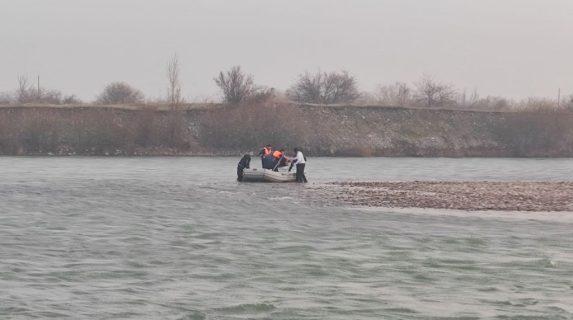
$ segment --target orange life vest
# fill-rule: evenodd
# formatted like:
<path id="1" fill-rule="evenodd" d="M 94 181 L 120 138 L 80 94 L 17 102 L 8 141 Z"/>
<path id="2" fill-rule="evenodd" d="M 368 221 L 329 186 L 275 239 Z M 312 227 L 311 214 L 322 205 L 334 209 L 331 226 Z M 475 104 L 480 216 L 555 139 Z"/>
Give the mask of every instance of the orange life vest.
<path id="1" fill-rule="evenodd" d="M 279 159 L 283 157 L 283 153 L 282 152 L 277 150 L 278 151 L 274 151 L 273 156 L 274 158 Z"/>

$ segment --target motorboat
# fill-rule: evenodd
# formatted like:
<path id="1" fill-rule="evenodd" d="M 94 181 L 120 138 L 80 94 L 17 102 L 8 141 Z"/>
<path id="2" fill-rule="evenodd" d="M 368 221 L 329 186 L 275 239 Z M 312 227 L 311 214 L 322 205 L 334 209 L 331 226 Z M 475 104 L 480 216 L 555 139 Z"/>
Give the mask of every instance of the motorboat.
<path id="1" fill-rule="evenodd" d="M 274 171 L 270 169 L 265 169 L 254 168 L 250 169 L 243 169 L 243 177 L 242 181 L 247 182 L 296 182 L 296 174 L 292 172 Z"/>

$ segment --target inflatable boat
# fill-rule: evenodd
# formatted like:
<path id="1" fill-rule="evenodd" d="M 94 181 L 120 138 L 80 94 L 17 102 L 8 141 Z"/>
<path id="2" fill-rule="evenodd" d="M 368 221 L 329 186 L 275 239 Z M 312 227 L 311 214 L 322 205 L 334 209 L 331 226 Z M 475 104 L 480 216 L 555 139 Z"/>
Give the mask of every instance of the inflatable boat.
<path id="1" fill-rule="evenodd" d="M 296 174 L 289 172 L 279 172 L 268 169 L 261 169 L 254 168 L 250 169 L 243 169 L 243 180 L 241 181 L 248 182 L 296 182 Z"/>

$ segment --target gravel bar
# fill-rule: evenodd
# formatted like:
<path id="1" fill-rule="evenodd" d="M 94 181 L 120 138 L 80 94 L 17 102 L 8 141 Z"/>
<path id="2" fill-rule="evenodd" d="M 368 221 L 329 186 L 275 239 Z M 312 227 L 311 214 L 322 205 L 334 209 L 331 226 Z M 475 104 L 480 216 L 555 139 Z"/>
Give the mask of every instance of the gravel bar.
<path id="1" fill-rule="evenodd" d="M 449 209 L 475 211 L 493 210 L 498 211 L 573 211 L 573 182 L 457 182 L 435 181 L 413 181 L 411 182 L 338 182 L 332 183 L 327 186 L 328 193 L 339 201 L 358 206 L 400 208 L 418 208 Z"/>

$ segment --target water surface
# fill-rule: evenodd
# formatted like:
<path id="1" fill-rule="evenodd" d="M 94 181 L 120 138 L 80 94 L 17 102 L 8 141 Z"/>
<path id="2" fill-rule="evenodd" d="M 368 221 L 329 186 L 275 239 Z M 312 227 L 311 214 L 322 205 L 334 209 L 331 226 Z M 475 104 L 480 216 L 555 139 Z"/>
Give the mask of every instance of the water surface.
<path id="1" fill-rule="evenodd" d="M 313 189 L 325 182 L 347 180 L 573 180 L 573 160 L 371 158 L 367 159 L 312 158 L 307 167 L 311 187 L 292 184 L 238 184 L 235 180 L 235 158 L 0 158 L 0 319 L 434 319 L 573 319 L 573 215 L 565 213 L 474 213 L 401 209 L 368 210 L 344 207 L 321 198 Z"/>

